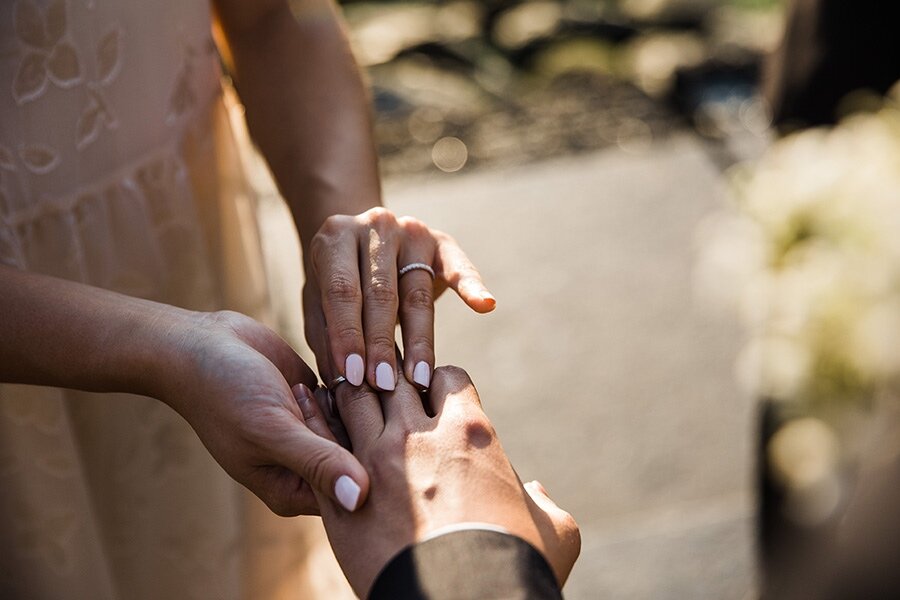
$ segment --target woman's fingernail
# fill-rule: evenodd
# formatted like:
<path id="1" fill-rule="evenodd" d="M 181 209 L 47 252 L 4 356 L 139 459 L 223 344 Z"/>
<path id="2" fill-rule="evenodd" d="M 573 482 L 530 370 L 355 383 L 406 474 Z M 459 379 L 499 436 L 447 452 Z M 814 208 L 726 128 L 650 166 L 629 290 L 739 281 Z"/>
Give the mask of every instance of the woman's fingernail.
<path id="1" fill-rule="evenodd" d="M 420 361 L 415 366 L 413 376 L 414 382 L 426 389 L 430 384 L 430 380 L 431 372 L 428 364 L 424 361 Z"/>
<path id="2" fill-rule="evenodd" d="M 342 475 L 337 480 L 335 484 L 335 495 L 342 506 L 348 511 L 353 512 L 356 508 L 360 493 L 360 487 L 353 479 L 346 475 Z"/>
<path id="3" fill-rule="evenodd" d="M 387 391 L 393 391 L 395 387 L 394 369 L 387 363 L 383 362 L 377 365 L 375 374 L 376 376 L 376 385 L 381 389 Z"/>
<path id="4" fill-rule="evenodd" d="M 494 296 L 489 292 L 485 290 L 481 292 L 480 297 L 486 302 L 493 306 L 496 304 L 496 300 Z"/>
<path id="5" fill-rule="evenodd" d="M 347 380 L 351 385 L 358 386 L 362 384 L 364 377 L 364 373 L 365 369 L 362 357 L 356 353 L 348 355 L 345 362 L 345 376 Z"/>

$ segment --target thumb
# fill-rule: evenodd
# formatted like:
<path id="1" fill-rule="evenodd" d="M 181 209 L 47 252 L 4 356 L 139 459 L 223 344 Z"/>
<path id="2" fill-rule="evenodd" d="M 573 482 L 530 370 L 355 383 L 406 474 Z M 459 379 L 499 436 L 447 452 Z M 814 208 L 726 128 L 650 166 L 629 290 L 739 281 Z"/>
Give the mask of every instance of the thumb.
<path id="1" fill-rule="evenodd" d="M 555 502 L 551 499 L 546 490 L 540 482 L 536 480 L 524 483 L 524 487 L 533 501 L 545 512 L 550 513 L 555 510 L 561 510 Z"/>
<path id="2" fill-rule="evenodd" d="M 365 469 L 353 455 L 334 441 L 331 435 L 323 436 L 298 421 L 296 430 L 290 442 L 282 445 L 279 456 L 275 456 L 284 466 L 296 473 L 311 485 L 318 498 L 326 497 L 352 512 L 363 504 L 369 489 L 369 478 Z M 294 394 L 304 416 L 304 420 L 314 427 L 319 427 L 324 424 L 324 419 L 307 386 L 299 385 L 293 388 Z M 327 424 L 321 433 L 326 434 Z"/>
<path id="3" fill-rule="evenodd" d="M 532 481 L 524 484 L 524 488 L 539 510 L 544 513 L 545 518 L 535 519 L 541 534 L 545 555 L 553 568 L 560 586 L 564 584 L 580 552 L 581 546 L 581 535 L 577 524 L 570 514 L 559 507 L 549 496 L 545 488 L 537 481 Z"/>

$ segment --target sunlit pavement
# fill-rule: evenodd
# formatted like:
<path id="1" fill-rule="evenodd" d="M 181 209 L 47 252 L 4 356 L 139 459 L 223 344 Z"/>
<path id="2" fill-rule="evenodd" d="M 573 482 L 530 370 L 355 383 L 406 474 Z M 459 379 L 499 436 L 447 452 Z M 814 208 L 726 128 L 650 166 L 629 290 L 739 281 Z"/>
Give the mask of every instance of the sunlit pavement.
<path id="1" fill-rule="evenodd" d="M 559 504 L 575 516 L 582 528 L 583 552 L 565 591 L 569 599 L 720 599 L 752 597 L 754 586 L 752 467 L 753 405 L 734 384 L 733 365 L 740 338 L 738 325 L 729 317 L 712 313 L 695 300 L 692 284 L 693 235 L 699 219 L 723 202 L 723 180 L 697 141 L 686 135 L 669 139 L 638 155 L 615 149 L 507 170 L 435 175 L 386 182 L 386 202 L 397 213 L 418 216 L 433 226 L 453 234 L 465 247 L 499 301 L 495 312 L 483 317 L 470 312 L 448 292 L 438 304 L 437 353 L 439 363 L 460 365 L 469 371 L 522 480 L 539 479 Z"/>

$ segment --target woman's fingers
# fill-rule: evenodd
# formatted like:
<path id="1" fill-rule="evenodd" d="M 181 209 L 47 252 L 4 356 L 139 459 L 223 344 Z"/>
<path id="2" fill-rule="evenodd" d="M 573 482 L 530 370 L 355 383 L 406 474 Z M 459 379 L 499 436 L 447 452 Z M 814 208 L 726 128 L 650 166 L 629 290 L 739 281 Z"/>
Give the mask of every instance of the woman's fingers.
<path id="1" fill-rule="evenodd" d="M 381 402 L 386 430 L 392 427 L 408 431 L 416 429 L 427 415 L 419 391 L 400 373 L 396 388 L 393 392 L 380 395 Z"/>
<path id="2" fill-rule="evenodd" d="M 277 368 L 289 385 L 294 385 L 301 383 L 315 386 L 317 381 L 316 375 L 287 342 L 270 329 L 261 325 L 249 317 L 240 313 L 225 310 L 210 314 L 217 324 L 224 327 L 237 336 L 244 343 L 248 345 L 265 357 Z"/>
<path id="3" fill-rule="evenodd" d="M 434 274 L 423 267 L 415 268 L 418 264 L 431 267 L 434 261 L 435 243 L 428 228 L 420 221 L 405 217 L 398 220 L 405 233 L 399 255 L 398 266 L 400 270 L 410 266 L 414 267 L 399 276 L 399 317 L 405 355 L 403 369 L 406 379 L 422 389 L 429 388 L 434 363 Z"/>
<path id="4" fill-rule="evenodd" d="M 396 384 L 395 335 L 398 313 L 397 257 L 398 253 L 397 222 L 393 214 L 384 209 L 373 209 L 361 215 L 371 226 L 360 235 L 362 262 L 360 266 L 363 301 L 363 326 L 365 334 L 367 365 L 366 373 L 368 382 L 372 387 L 386 391 L 393 391 Z"/>
<path id="5" fill-rule="evenodd" d="M 432 232 L 437 241 L 436 264 L 437 275 L 446 281 L 449 286 L 453 289 L 468 306 L 477 312 L 482 313 L 490 312 L 496 305 L 496 300 L 483 283 L 480 274 L 454 239 L 448 235 L 441 232 Z"/>
<path id="6" fill-rule="evenodd" d="M 328 218 L 310 244 L 316 286 L 320 291 L 321 313 L 324 324 L 309 321 L 306 335 L 316 351 L 321 375 L 330 381 L 341 374 L 357 388 L 366 380 L 375 390 L 392 391 L 397 385 L 397 360 L 394 354 L 395 326 L 400 322 L 404 348 L 403 375 L 421 389 L 430 387 L 434 369 L 434 298 L 448 285 L 473 309 L 482 313 L 491 311 L 497 302 L 483 283 L 480 275 L 452 237 L 432 230 L 418 220 L 406 217 L 398 219 L 387 209 L 376 207 L 355 217 L 337 215 Z M 399 275 L 399 270 L 410 265 L 421 265 L 435 269 L 434 280 L 426 268 L 412 268 Z"/>
<path id="7" fill-rule="evenodd" d="M 321 295 L 314 279 L 308 279 L 304 285 L 303 292 L 303 307 L 304 333 L 307 344 L 314 354 L 319 375 L 325 382 L 330 382 L 340 373 L 334 368 L 331 356 L 330 342 L 328 338 L 326 324 L 321 302 Z"/>
<path id="8" fill-rule="evenodd" d="M 290 435 L 274 448 L 277 460 L 305 480 L 320 493 L 326 495 L 349 511 L 354 511 L 365 501 L 369 487 L 369 478 L 364 468 L 354 456 L 335 442 L 309 388 L 299 384 L 291 389 L 303 415 L 305 425 L 299 422 Z"/>
<path id="9" fill-rule="evenodd" d="M 362 318 L 363 296 L 360 281 L 358 242 L 352 217 L 334 216 L 328 219 L 311 242 L 312 262 L 321 293 L 322 309 L 325 318 L 333 368 L 346 378 L 353 386 L 362 384 L 365 374 L 365 343 Z"/>

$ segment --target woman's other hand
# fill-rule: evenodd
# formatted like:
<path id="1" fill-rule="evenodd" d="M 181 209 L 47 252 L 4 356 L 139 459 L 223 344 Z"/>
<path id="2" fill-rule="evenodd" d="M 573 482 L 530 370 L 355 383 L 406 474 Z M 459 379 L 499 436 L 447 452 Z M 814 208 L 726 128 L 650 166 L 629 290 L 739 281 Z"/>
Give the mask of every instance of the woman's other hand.
<path id="1" fill-rule="evenodd" d="M 350 510 L 364 502 L 368 489 L 368 475 L 357 459 L 334 442 L 320 437 L 307 428 L 290 388 L 297 384 L 315 385 L 316 377 L 281 337 L 249 317 L 234 312 L 200 313 L 0 265 L 0 382 L 56 386 L 98 392 L 125 392 L 151 396 L 167 403 L 187 420 L 215 459 L 232 477 L 258 495 L 276 514 L 287 515 L 319 512 L 311 486 L 336 499 L 335 484 L 344 474 L 355 482 L 353 502 L 344 501 Z"/>
<path id="2" fill-rule="evenodd" d="M 356 593 L 365 598 L 380 570 L 401 550 L 424 539 L 435 530 L 456 524 L 476 522 L 498 526 L 529 542 L 545 556 L 562 586 L 580 552 L 580 534 L 574 519 L 552 501 L 538 482 L 522 485 L 510 463 L 491 424 L 481 408 L 479 397 L 467 374 L 459 368 L 445 367 L 436 370 L 424 404 L 418 391 L 401 376 L 394 392 L 377 394 L 366 386 L 355 388 L 343 383 L 336 388 L 337 406 L 357 456 L 370 473 L 371 485 L 367 503 L 353 514 L 341 510 L 330 498 L 320 497 L 320 509 L 333 550 Z M 318 405 L 302 385 L 293 389 L 309 428 L 330 440 L 330 432 Z"/>
<path id="3" fill-rule="evenodd" d="M 478 272 L 453 238 L 411 217 L 397 217 L 387 209 L 376 207 L 356 216 L 335 215 L 326 220 L 309 245 L 304 303 L 307 340 L 316 355 L 320 372 L 327 383 L 341 374 L 355 387 L 366 381 L 374 389 L 389 391 L 395 389 L 397 368 L 395 349 L 395 327 L 400 324 L 404 350 L 403 375 L 422 389 L 429 387 L 434 366 L 434 300 L 450 286 L 469 307 L 480 313 L 491 312 L 496 302 L 483 283 Z M 400 276 L 399 269 L 410 264 L 426 265 L 434 270 L 434 278 L 425 268 L 415 268 Z"/>
<path id="4" fill-rule="evenodd" d="M 336 485 L 340 478 L 344 490 L 348 486 L 346 477 L 352 479 L 351 494 L 341 493 L 345 510 L 353 510 L 364 501 L 368 488 L 368 474 L 355 457 L 331 439 L 322 438 L 308 428 L 290 388 L 298 384 L 316 386 L 316 376 L 286 342 L 266 327 L 243 314 L 227 312 L 196 313 L 191 325 L 172 332 L 174 347 L 178 348 L 169 361 L 157 395 L 188 421 L 211 454 L 230 476 L 253 492 L 277 515 L 319 514 L 314 487 L 319 495 L 337 500 Z"/>

